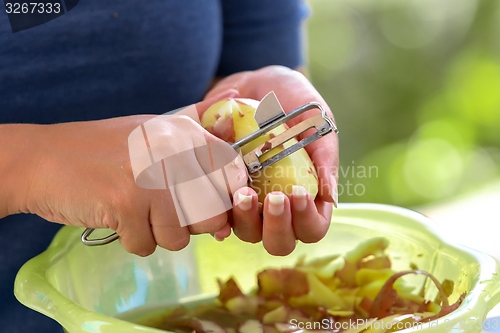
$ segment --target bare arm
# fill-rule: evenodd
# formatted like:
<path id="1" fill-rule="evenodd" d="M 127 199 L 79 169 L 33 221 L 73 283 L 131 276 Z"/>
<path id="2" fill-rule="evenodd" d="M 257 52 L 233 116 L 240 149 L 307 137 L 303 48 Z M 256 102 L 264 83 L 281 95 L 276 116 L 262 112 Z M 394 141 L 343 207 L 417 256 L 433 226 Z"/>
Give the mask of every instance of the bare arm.
<path id="1" fill-rule="evenodd" d="M 9 215 L 26 212 L 26 199 L 29 181 L 33 176 L 40 157 L 35 145 L 38 141 L 40 125 L 18 124 L 1 124 L 0 129 L 0 180 L 1 184 L 0 189 L 0 218 Z"/>

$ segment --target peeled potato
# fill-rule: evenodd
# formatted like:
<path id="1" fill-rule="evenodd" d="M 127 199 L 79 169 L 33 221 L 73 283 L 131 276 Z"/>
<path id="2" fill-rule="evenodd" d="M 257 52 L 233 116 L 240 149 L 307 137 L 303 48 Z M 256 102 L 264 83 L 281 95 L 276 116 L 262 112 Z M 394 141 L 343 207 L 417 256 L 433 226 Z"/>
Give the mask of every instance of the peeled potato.
<path id="1" fill-rule="evenodd" d="M 310 158 L 305 149 L 301 149 L 252 175 L 251 187 L 258 193 L 259 202 L 263 202 L 266 195 L 273 191 L 280 191 L 288 195 L 292 194 L 292 185 L 301 185 L 315 198 L 318 192 L 318 178 L 316 170 Z M 214 104 L 202 115 L 201 125 L 207 130 L 227 142 L 235 142 L 251 134 L 259 129 L 258 125 L 254 118 L 255 112 L 259 102 L 251 99 L 225 99 Z M 246 154 L 257 146 L 266 142 L 274 135 L 278 135 L 287 129 L 286 125 L 280 125 L 271 132 L 257 139 L 242 147 L 242 153 Z M 292 139 L 282 147 L 277 148 L 263 155 L 261 161 L 275 155 L 284 149 L 296 143 L 298 140 Z"/>

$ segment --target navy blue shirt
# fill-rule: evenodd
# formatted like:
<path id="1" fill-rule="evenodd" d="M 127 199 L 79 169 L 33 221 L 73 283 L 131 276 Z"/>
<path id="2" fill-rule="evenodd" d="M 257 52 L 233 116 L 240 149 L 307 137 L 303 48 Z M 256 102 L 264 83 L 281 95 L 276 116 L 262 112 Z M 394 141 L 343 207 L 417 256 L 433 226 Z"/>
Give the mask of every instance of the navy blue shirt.
<path id="1" fill-rule="evenodd" d="M 6 13 L 0 9 L 0 123 L 52 123 L 98 119 L 143 113 L 158 114 L 197 102 L 202 98 L 213 78 L 275 64 L 296 67 L 303 63 L 301 29 L 307 10 L 302 0 L 187 0 L 177 1 L 155 0 L 141 1 L 119 0 L 81 0 L 77 6 L 59 18 L 39 26 L 15 33 L 11 30 Z M 61 332 L 59 324 L 23 306 L 13 296 L 14 277 L 22 264 L 45 249 L 60 226 L 43 220 L 33 215 L 15 215 L 0 220 L 0 328 L 6 332 Z"/>

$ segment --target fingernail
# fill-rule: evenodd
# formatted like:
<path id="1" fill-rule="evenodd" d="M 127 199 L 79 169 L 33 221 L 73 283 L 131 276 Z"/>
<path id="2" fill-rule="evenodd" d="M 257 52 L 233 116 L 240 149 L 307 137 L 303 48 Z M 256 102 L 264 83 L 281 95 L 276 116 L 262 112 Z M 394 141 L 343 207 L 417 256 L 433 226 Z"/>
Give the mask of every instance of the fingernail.
<path id="1" fill-rule="evenodd" d="M 336 178 L 332 175 L 331 177 L 330 175 L 330 181 L 329 190 L 330 198 L 332 199 L 333 203 L 334 206 L 337 207 L 338 201 L 338 186 Z"/>
<path id="2" fill-rule="evenodd" d="M 306 189 L 302 186 L 299 186 L 295 185 L 293 186 L 292 187 L 292 191 L 293 205 L 294 209 L 298 211 L 302 211 L 306 209 L 307 203 L 307 193 Z"/>
<path id="3" fill-rule="evenodd" d="M 250 195 L 245 195 L 239 192 L 238 193 L 238 201 L 237 205 L 241 210 L 246 211 L 250 210 L 252 207 L 252 196 Z"/>
<path id="4" fill-rule="evenodd" d="M 283 214 L 284 210 L 284 202 L 285 198 L 284 194 L 278 193 L 269 193 L 268 197 L 269 205 L 269 213 L 275 216 L 278 216 Z"/>

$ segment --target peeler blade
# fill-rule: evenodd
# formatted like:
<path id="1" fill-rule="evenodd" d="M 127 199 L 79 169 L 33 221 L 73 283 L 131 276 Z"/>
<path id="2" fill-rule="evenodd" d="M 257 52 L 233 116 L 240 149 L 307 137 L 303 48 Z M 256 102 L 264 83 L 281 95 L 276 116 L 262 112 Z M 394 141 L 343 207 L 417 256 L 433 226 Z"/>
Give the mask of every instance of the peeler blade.
<path id="1" fill-rule="evenodd" d="M 271 91 L 263 98 L 256 109 L 254 117 L 258 125 L 261 129 L 267 125 L 281 118 L 286 116 L 286 115 L 283 109 L 274 92 Z"/>

